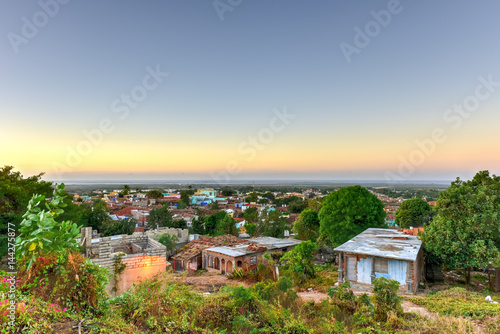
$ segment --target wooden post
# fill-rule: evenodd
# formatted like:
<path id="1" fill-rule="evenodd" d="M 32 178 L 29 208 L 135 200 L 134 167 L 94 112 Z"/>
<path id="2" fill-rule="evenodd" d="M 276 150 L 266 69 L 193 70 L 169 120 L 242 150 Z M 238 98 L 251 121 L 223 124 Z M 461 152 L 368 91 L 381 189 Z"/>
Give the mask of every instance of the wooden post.
<path id="1" fill-rule="evenodd" d="M 342 264 L 343 266 L 342 258 L 343 253 L 339 253 L 339 259 L 338 264 L 339 262 L 338 271 L 338 282 L 339 284 L 343 283 L 343 273 Z"/>
<path id="2" fill-rule="evenodd" d="M 500 290 L 500 267 L 496 267 L 495 270 L 495 291 L 499 292 Z"/>

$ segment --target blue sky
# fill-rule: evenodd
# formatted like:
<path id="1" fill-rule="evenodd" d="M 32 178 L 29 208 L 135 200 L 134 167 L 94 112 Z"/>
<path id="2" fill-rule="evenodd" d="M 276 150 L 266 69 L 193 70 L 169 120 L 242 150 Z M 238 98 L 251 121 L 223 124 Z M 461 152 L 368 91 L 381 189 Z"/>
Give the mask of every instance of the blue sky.
<path id="1" fill-rule="evenodd" d="M 481 77 L 500 82 L 499 3 L 495 1 L 399 1 L 239 1 L 219 1 L 233 10 L 224 12 L 222 21 L 211 1 L 70 1 L 66 4 L 43 0 L 39 2 L 4 1 L 0 6 L 0 108 L 1 115 L 0 138 L 10 146 L 0 149 L 0 164 L 14 166 L 27 175 L 44 171 L 51 179 L 135 177 L 209 178 L 216 172 L 227 172 L 232 178 L 383 179 L 389 177 L 408 180 L 468 178 L 484 168 L 498 174 L 499 136 L 495 126 L 499 123 L 500 87 L 494 87 L 494 91 L 454 130 L 443 118 L 445 111 L 475 93 Z M 157 67 L 170 74 L 122 120 L 113 111 L 112 102 L 141 85 L 149 69 Z M 294 118 L 250 159 L 237 149 L 270 125 L 277 109 L 293 114 Z M 369 43 L 347 61 L 340 47 L 342 42 L 355 46 L 356 26 L 363 31 L 375 21 L 372 11 L 379 13 L 397 7 L 386 27 L 381 26 Z M 97 128 L 103 118 L 111 120 L 114 129 L 72 163 L 67 158 L 86 138 L 83 132 Z M 23 17 L 33 24 L 43 7 L 54 9 L 54 2 L 60 8 L 26 42 L 13 47 L 13 34 L 23 37 Z M 418 148 L 414 141 L 428 139 L 435 128 L 442 128 L 447 138 L 416 164 L 407 161 Z M 228 172 L 227 163 L 237 161 L 239 172 Z M 403 158 L 411 165 L 408 171 L 401 167 Z"/>

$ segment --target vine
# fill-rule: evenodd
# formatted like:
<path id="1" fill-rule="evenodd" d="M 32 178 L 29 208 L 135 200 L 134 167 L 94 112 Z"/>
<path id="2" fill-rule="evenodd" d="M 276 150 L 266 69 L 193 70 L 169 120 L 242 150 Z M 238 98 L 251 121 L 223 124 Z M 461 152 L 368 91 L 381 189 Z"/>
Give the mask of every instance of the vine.
<path id="1" fill-rule="evenodd" d="M 114 285 L 112 289 L 112 291 L 116 292 L 119 281 L 119 277 L 127 267 L 127 264 L 122 262 L 123 255 L 124 257 L 126 253 L 120 252 L 114 256 L 114 260 L 113 267 L 114 268 L 113 273 Z"/>

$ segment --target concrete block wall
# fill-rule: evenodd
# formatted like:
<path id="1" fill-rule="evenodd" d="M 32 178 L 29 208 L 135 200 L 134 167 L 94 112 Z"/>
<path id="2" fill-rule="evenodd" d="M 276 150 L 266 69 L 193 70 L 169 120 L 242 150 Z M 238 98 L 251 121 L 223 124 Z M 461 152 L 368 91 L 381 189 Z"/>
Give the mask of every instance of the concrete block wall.
<path id="1" fill-rule="evenodd" d="M 189 236 L 189 229 L 171 228 L 165 227 L 161 227 L 156 230 L 150 230 L 144 233 L 147 235 L 153 238 L 157 236 L 165 233 L 170 235 L 174 235 L 178 238 L 178 242 L 181 243 L 188 242 Z M 138 234 L 143 234 L 142 232 L 138 232 L 133 234 L 133 235 Z"/>
<path id="2" fill-rule="evenodd" d="M 109 237 L 100 238 L 99 245 L 99 258 L 92 259 L 92 262 L 101 266 L 111 268 L 114 263 L 114 255 L 112 252 L 114 248 L 123 248 L 123 239 L 126 245 L 131 244 L 134 249 L 141 252 L 137 254 L 128 254 L 122 257 L 122 262 L 127 264 L 128 268 L 130 262 L 131 267 L 135 267 L 137 262 L 142 261 L 138 259 L 145 257 L 152 257 L 145 254 L 148 253 L 156 257 L 164 258 L 161 260 L 157 259 L 154 261 L 156 265 L 162 265 L 166 264 L 166 247 L 146 235 L 139 235 L 123 236 L 123 238 L 113 240 Z"/>

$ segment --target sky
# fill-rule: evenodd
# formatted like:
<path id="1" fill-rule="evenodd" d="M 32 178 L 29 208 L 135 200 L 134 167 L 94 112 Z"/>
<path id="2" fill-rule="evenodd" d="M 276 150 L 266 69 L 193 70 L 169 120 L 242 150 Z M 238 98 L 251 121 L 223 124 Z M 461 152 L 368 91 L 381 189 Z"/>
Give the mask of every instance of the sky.
<path id="1" fill-rule="evenodd" d="M 223 182 L 235 180 L 382 180 L 393 181 L 469 179 L 482 169 L 499 175 L 500 149 L 500 44 L 499 1 L 411 0 L 370 1 L 224 0 L 209 1 L 51 0 L 29 1 L 8 0 L 0 2 L 0 141 L 0 166 L 11 165 L 26 176 L 44 172 L 47 180 L 108 180 L 187 179 Z"/>

